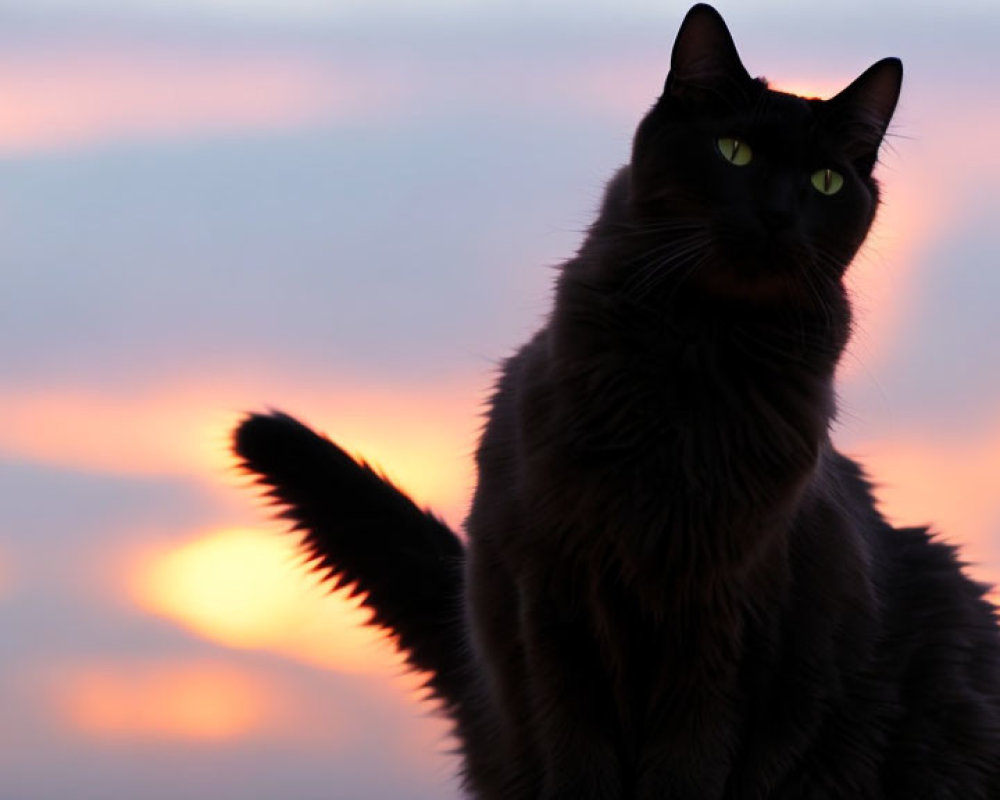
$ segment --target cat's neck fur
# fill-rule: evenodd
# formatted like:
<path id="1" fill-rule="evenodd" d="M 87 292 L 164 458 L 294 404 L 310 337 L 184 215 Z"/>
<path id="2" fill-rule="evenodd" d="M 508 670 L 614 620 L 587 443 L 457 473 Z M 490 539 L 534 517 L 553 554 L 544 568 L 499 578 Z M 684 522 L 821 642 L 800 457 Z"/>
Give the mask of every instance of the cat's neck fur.
<path id="1" fill-rule="evenodd" d="M 619 465 L 632 465 L 618 493 L 607 491 L 607 498 L 634 496 L 636 479 L 647 484 L 654 495 L 684 499 L 648 510 L 593 506 L 581 499 L 581 507 L 594 515 L 611 514 L 603 544 L 612 542 L 624 570 L 634 573 L 638 585 L 665 590 L 664 568 L 679 582 L 678 593 L 715 594 L 720 601 L 733 602 L 732 593 L 754 595 L 758 572 L 784 561 L 785 536 L 829 446 L 828 431 L 834 412 L 832 377 L 850 325 L 847 307 L 816 309 L 727 304 L 682 288 L 665 296 L 660 307 L 636 301 L 617 285 L 616 269 L 646 244 L 637 240 L 628 202 L 628 169 L 624 168 L 609 185 L 602 213 L 576 258 L 565 267 L 558 286 L 554 313 L 546 330 L 531 346 L 550 368 L 542 370 L 565 438 L 555 445 L 580 468 L 594 470 L 596 485 L 614 486 Z M 663 601 L 661 596 L 648 598 L 652 607 Z M 646 474 L 636 478 L 635 465 Z"/>

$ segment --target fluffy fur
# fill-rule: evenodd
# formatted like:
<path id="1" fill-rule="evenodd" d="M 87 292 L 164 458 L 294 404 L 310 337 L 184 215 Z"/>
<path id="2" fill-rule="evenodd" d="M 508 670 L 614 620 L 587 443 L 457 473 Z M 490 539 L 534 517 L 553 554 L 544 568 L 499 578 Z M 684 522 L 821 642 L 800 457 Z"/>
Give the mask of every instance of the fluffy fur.
<path id="1" fill-rule="evenodd" d="M 894 529 L 880 516 L 862 471 L 830 443 L 834 370 L 850 333 L 850 309 L 841 278 L 872 223 L 879 197 L 871 172 L 898 96 L 903 69 L 896 59 L 881 60 L 830 101 L 773 92 L 745 71 L 723 21 L 710 6 L 697 5 L 682 22 L 662 96 L 637 128 L 631 161 L 609 183 L 602 209 L 577 255 L 562 267 L 549 322 L 503 366 L 477 456 L 479 479 L 467 525 L 468 545 L 372 471 L 286 415 L 250 416 L 236 432 L 235 451 L 304 534 L 305 547 L 325 571 L 363 594 L 376 623 L 392 630 L 455 721 L 470 794 L 497 800 L 840 798 L 1000 798 L 1000 638 L 984 589 L 964 577 L 953 551 L 919 528 Z M 829 169 L 843 177 L 841 190 L 827 196 L 812 184 L 812 173 Z M 753 151 L 745 165 L 726 158 L 726 137 Z"/>

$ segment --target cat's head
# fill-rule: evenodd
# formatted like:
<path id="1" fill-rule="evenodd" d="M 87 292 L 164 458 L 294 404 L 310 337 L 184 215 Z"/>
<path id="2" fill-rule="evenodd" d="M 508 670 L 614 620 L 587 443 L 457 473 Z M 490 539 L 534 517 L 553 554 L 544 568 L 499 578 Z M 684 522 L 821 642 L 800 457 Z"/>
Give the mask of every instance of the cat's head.
<path id="1" fill-rule="evenodd" d="M 818 283 L 838 282 L 869 230 L 878 202 L 878 189 L 871 173 L 896 104 L 902 79 L 902 63 L 893 57 L 877 62 L 831 100 L 809 99 L 770 90 L 764 81 L 752 78 L 743 66 L 724 21 L 712 7 L 700 3 L 689 10 L 678 33 L 663 94 L 637 128 L 628 178 L 629 221 L 676 243 L 663 251 L 661 272 L 691 273 L 684 279 L 710 294 L 749 299 L 780 299 L 788 293 L 815 292 Z"/>

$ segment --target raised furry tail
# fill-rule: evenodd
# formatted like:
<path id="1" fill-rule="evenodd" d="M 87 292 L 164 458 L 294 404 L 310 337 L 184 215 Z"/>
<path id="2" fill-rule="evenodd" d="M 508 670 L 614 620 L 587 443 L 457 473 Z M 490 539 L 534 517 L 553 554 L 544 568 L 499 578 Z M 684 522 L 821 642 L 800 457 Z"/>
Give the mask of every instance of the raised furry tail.
<path id="1" fill-rule="evenodd" d="M 437 517 L 418 508 L 405 494 L 363 462 L 357 462 L 334 443 L 284 413 L 275 412 L 267 415 L 251 414 L 234 431 L 233 448 L 244 470 L 253 475 L 297 533 L 301 532 L 306 555 L 337 587 L 350 586 L 373 613 L 371 622 L 391 632 L 412 666 L 428 673 L 428 686 L 447 708 L 460 702 L 461 692 L 462 620 L 460 610 L 464 548 L 457 536 Z"/>

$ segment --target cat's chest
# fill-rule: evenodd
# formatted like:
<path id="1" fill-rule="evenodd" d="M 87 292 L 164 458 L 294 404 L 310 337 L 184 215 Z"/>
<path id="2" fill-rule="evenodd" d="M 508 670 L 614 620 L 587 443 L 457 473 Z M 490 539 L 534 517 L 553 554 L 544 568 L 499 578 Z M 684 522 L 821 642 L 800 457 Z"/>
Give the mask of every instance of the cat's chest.
<path id="1" fill-rule="evenodd" d="M 740 515 L 747 520 L 768 512 L 789 493 L 815 461 L 817 450 L 778 415 L 777 420 L 734 411 L 729 400 L 712 396 L 700 404 L 642 401 L 616 408 L 602 426 L 588 424 L 585 436 L 574 430 L 574 422 L 584 415 L 582 411 L 567 415 L 567 422 L 531 441 L 529 424 L 527 456 L 519 463 L 522 479 L 518 485 L 523 501 L 553 525 L 581 525 L 612 541 L 630 533 L 676 535 L 689 528 L 710 527 L 719 514 Z M 585 406 L 592 415 L 604 413 Z"/>
<path id="2" fill-rule="evenodd" d="M 520 438 L 527 453 L 550 446 L 564 449 L 570 458 L 598 457 L 617 464 L 646 465 L 662 474 L 681 464 L 690 474 L 704 465 L 710 469 L 719 461 L 732 462 L 734 458 L 752 470 L 756 458 L 771 458 L 821 434 L 829 409 L 824 389 L 812 379 L 766 370 L 726 348 L 695 341 L 673 342 L 670 346 L 624 353 L 620 347 L 583 360 L 570 368 L 536 353 L 527 366 L 514 398 Z"/>

